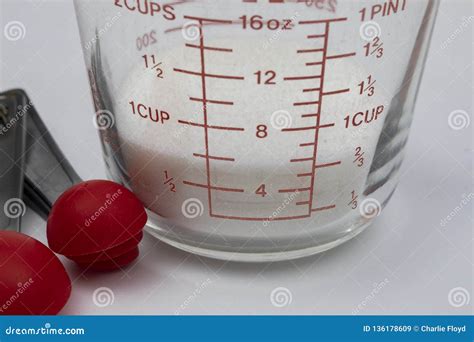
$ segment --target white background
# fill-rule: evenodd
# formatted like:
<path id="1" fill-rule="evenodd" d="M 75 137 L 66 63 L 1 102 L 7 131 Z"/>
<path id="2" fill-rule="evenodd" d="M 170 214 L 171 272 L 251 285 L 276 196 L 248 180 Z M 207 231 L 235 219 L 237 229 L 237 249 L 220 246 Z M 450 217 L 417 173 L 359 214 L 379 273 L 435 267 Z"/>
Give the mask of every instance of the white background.
<path id="1" fill-rule="evenodd" d="M 63 260 L 73 281 L 72 297 L 62 314 L 239 314 L 354 314 L 360 304 L 359 314 L 472 314 L 473 278 L 472 203 L 464 206 L 445 227 L 441 223 L 472 191 L 472 126 L 459 130 L 452 129 L 448 123 L 448 115 L 456 110 L 464 110 L 472 120 L 473 74 L 473 4 L 471 0 L 451 0 L 442 2 L 419 96 L 414 123 L 399 188 L 383 214 L 370 229 L 343 246 L 322 254 L 296 261 L 262 264 L 229 263 L 202 258 L 179 251 L 147 236 L 142 243 L 140 260 L 124 271 L 105 274 L 83 274 L 71 262 Z M 1 69 L 0 84 L 2 90 L 19 87 L 26 89 L 53 135 L 83 179 L 105 178 L 98 136 L 92 123 L 93 111 L 72 1 L 28 0 L 0 0 L 1 30 L 8 21 L 19 20 L 26 26 L 25 39 L 13 42 L 1 35 L 0 46 Z M 45 223 L 29 209 L 23 221 L 24 231 L 45 242 Z M 291 302 L 281 308 L 273 306 L 270 297 L 273 289 L 284 286 L 291 294 Z M 107 287 L 112 291 L 114 299 L 110 306 L 100 307 L 94 304 L 93 293 L 98 287 Z M 452 306 L 448 298 L 451 290 L 460 287 L 464 289 L 465 306 Z M 376 283 L 383 288 L 373 295 Z"/>

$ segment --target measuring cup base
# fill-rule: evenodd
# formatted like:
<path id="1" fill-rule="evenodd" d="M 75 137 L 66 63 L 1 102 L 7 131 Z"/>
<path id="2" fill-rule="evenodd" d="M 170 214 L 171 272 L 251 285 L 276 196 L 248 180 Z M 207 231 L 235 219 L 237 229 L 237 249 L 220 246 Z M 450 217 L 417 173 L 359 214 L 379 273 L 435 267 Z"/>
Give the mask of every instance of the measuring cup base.
<path id="1" fill-rule="evenodd" d="M 149 234 L 170 245 L 186 252 L 214 259 L 236 262 L 244 262 L 253 263 L 287 261 L 307 257 L 327 251 L 336 247 L 352 239 L 361 233 L 372 224 L 373 220 L 364 220 L 364 223 L 355 225 L 355 228 L 349 230 L 347 234 L 329 242 L 324 242 L 311 247 L 305 247 L 300 249 L 275 251 L 267 252 L 246 252 L 243 248 L 230 248 L 227 250 L 220 250 L 208 248 L 204 248 L 201 246 L 193 245 L 171 238 L 169 232 L 161 231 L 155 226 L 151 227 L 148 223 L 146 230 Z"/>

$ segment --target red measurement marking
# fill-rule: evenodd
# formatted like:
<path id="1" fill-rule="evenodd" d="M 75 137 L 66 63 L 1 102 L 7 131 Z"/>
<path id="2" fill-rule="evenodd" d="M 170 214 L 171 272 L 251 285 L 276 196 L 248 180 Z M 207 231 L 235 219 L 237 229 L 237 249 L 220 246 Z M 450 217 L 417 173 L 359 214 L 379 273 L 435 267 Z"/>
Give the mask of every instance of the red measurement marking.
<path id="1" fill-rule="evenodd" d="M 310 158 L 306 158 L 294 159 L 290 160 L 291 163 L 297 163 L 301 162 L 312 161 L 313 159 L 311 156 Z"/>
<path id="2" fill-rule="evenodd" d="M 213 186 L 209 186 L 205 184 L 201 184 L 187 181 L 183 181 L 183 184 L 190 186 L 202 188 L 205 188 L 209 190 L 213 190 L 225 192 L 234 192 L 243 193 L 244 191 L 243 189 L 239 189 L 222 187 Z"/>
<path id="3" fill-rule="evenodd" d="M 364 155 L 365 157 L 365 151 L 364 153 L 361 147 L 357 147 L 356 149 L 355 156 L 356 157 L 354 161 L 353 162 L 355 165 L 356 163 L 358 167 L 360 167 L 364 166 L 365 160 Z"/>
<path id="4" fill-rule="evenodd" d="M 176 193 L 176 186 L 174 182 L 174 178 L 169 175 L 168 171 L 165 170 L 164 173 L 164 185 L 168 185 L 170 191 Z"/>
<path id="5" fill-rule="evenodd" d="M 319 127 L 316 126 L 311 126 L 307 127 L 302 127 L 292 128 L 282 129 L 282 132 L 296 132 L 300 131 L 315 130 Z"/>
<path id="6" fill-rule="evenodd" d="M 238 76 L 225 75 L 211 74 L 198 72 L 192 71 L 176 68 L 174 68 L 174 71 L 185 74 L 203 77 L 215 78 L 222 79 L 229 79 L 240 80 L 244 80 L 244 77 Z"/>
<path id="7" fill-rule="evenodd" d="M 319 61 L 315 62 L 310 62 L 306 63 L 306 66 L 309 66 L 322 65 L 323 62 Z"/>
<path id="8" fill-rule="evenodd" d="M 190 121 L 178 120 L 178 123 L 192 126 L 197 127 L 205 128 L 206 130 L 209 129 L 221 130 L 230 131 L 245 131 L 245 129 L 243 128 L 233 127 L 219 126 L 213 125 L 209 125 L 197 123 Z"/>
<path id="9" fill-rule="evenodd" d="M 332 167 L 340 165 L 342 163 L 339 161 L 337 162 L 330 163 L 324 164 L 320 164 L 315 166 L 316 169 Z M 298 174 L 297 177 L 312 177 L 313 173 L 301 173 L 303 174 Z M 310 160 L 313 160 L 313 158 L 307 158 L 308 162 Z M 315 144 L 310 144 L 313 145 Z"/>
<path id="10" fill-rule="evenodd" d="M 207 99 L 206 72 L 205 64 L 204 35 L 202 25 L 199 25 L 199 41 L 200 51 L 201 77 L 202 99 L 203 103 L 206 104 L 207 103 Z M 212 192 L 210 170 L 210 159 L 206 157 L 206 179 L 207 183 L 206 186 L 208 194 L 209 214 L 212 214 Z M 210 156 L 209 145 L 209 137 L 208 114 L 208 110 L 206 105 L 204 105 L 203 108 L 204 131 L 205 149 L 205 154 Z"/>
<path id="11" fill-rule="evenodd" d="M 300 116 L 303 118 L 305 118 L 316 117 L 320 114 L 316 113 L 310 113 L 308 114 L 304 114 Z"/>
<path id="12" fill-rule="evenodd" d="M 320 82 L 320 87 L 321 91 L 319 92 L 317 110 L 316 123 L 316 127 L 318 127 L 315 131 L 314 135 L 314 139 L 313 160 L 311 172 L 312 172 L 310 191 L 309 197 L 310 201 L 309 206 L 308 204 L 309 216 L 313 212 L 314 200 L 314 193 L 316 174 L 316 166 L 318 153 L 318 149 L 319 135 L 321 123 L 321 111 L 323 98 L 324 86 L 324 79 L 326 67 L 327 54 L 330 24 L 327 22 L 325 23 L 324 38 L 324 49 L 322 58 L 321 71 L 322 78 Z"/>
<path id="13" fill-rule="evenodd" d="M 346 89 L 337 90 L 333 91 L 325 92 L 324 91 L 323 96 L 327 96 L 340 94 L 345 93 L 350 91 L 350 89 L 348 88 Z"/>
<path id="14" fill-rule="evenodd" d="M 252 221 L 285 221 L 292 220 L 303 219 L 311 217 L 311 215 L 290 216 L 284 217 L 273 217 L 270 219 L 267 217 L 245 217 L 233 216 L 221 215 L 211 214 L 210 216 L 214 218 L 228 219 L 231 220 Z"/>
<path id="15" fill-rule="evenodd" d="M 360 90 L 359 94 L 362 95 L 366 92 L 368 96 L 371 97 L 375 94 L 375 87 L 376 81 L 377 80 L 373 79 L 372 75 L 369 75 L 366 81 L 362 81 L 358 86 L 359 86 Z"/>
<path id="16" fill-rule="evenodd" d="M 333 127 L 336 125 L 333 123 L 331 124 L 326 124 L 318 126 L 303 127 L 295 128 L 282 129 L 282 132 L 294 132 L 312 130 L 316 130 L 316 131 L 323 128 L 328 128 Z M 319 115 L 320 114 L 316 115 L 319 119 Z"/>
<path id="17" fill-rule="evenodd" d="M 336 59 L 345 58 L 349 57 L 356 56 L 356 53 L 348 53 L 344 54 L 330 56 L 328 56 L 325 58 L 329 60 L 332 59 Z"/>
<path id="18" fill-rule="evenodd" d="M 201 22 L 208 22 L 222 24 L 232 24 L 233 22 L 232 20 L 228 20 L 218 19 L 211 18 L 199 17 L 184 15 L 184 19 L 195 20 Z M 204 47 L 204 44 L 202 44 L 202 47 Z M 202 33 L 201 36 L 202 38 Z"/>
<path id="19" fill-rule="evenodd" d="M 383 52 L 383 43 L 381 43 L 377 49 L 372 51 L 370 54 L 372 55 L 376 53 L 377 53 L 381 54 L 379 53 Z M 377 58 L 380 58 L 378 54 Z"/>
<path id="20" fill-rule="evenodd" d="M 200 22 L 200 23 L 195 25 L 197 28 L 198 26 L 201 27 L 216 26 L 225 25 L 229 23 L 217 23 L 207 22 L 209 23 L 204 22 Z M 184 30 L 182 29 L 186 26 L 182 25 L 184 26 L 180 26 L 167 29 L 163 32 L 166 34 L 169 33 Z M 232 22 L 232 24 L 241 24 L 238 22 Z"/>
<path id="21" fill-rule="evenodd" d="M 210 51 L 227 52 L 233 52 L 233 49 L 227 48 L 220 48 L 216 47 L 204 46 L 203 49 L 206 50 Z M 202 48 L 198 45 L 188 43 L 184 45 L 187 47 L 199 49 Z"/>
<path id="22" fill-rule="evenodd" d="M 161 62 L 152 67 L 152 69 L 156 70 L 157 74 L 157 77 L 163 79 L 162 73 L 163 75 L 163 70 L 159 67 L 163 64 Z"/>
<path id="23" fill-rule="evenodd" d="M 225 161 L 229 161 L 234 162 L 235 160 L 234 158 L 220 157 L 215 156 L 211 156 L 200 154 L 194 153 L 193 155 L 196 157 L 202 158 L 206 159 L 207 158 L 214 160 Z"/>
<path id="24" fill-rule="evenodd" d="M 348 20 L 345 18 L 336 18 L 334 19 L 302 21 L 299 24 L 325 24 L 326 29 L 323 35 L 319 34 L 308 35 L 307 39 L 324 39 L 324 48 L 302 49 L 296 51 L 301 54 L 308 53 L 317 53 L 322 56 L 322 61 L 308 62 L 307 65 L 321 65 L 321 74 L 315 75 L 320 72 L 313 70 L 313 74 L 289 76 L 282 78 L 286 81 L 320 80 L 321 87 L 314 86 L 303 89 L 303 93 L 314 93 L 316 98 L 310 101 L 293 103 L 297 106 L 315 106 L 317 110 L 307 110 L 314 113 L 303 114 L 302 117 L 316 117 L 316 122 L 305 127 L 300 127 L 284 129 L 281 131 L 290 132 L 306 131 L 315 130 L 314 142 L 304 143 L 299 146 L 313 146 L 313 157 L 290 160 L 294 163 L 307 161 L 312 162 L 312 172 L 302 173 L 298 177 L 311 177 L 311 183 L 309 187 L 278 190 L 278 193 L 309 192 L 310 196 L 307 201 L 298 202 L 297 205 L 308 205 L 309 209 L 306 215 L 280 217 L 269 219 L 265 217 L 243 217 L 228 215 L 218 215 L 212 212 L 212 191 L 218 191 L 244 193 L 244 189 L 216 186 L 211 184 L 210 169 L 210 160 L 235 161 L 234 158 L 215 156 L 209 153 L 209 132 L 213 129 L 244 131 L 244 128 L 216 126 L 209 125 L 207 106 L 203 106 L 204 123 L 197 123 L 186 121 L 180 121 L 180 123 L 205 128 L 205 135 L 206 151 L 201 154 L 195 152 L 193 156 L 206 159 L 206 166 L 207 184 L 202 184 L 184 181 L 184 184 L 200 188 L 208 189 L 209 213 L 211 217 L 236 220 L 257 221 L 287 220 L 308 218 L 314 212 L 332 209 L 336 207 L 335 205 L 318 208 L 314 208 L 315 169 L 339 165 L 340 162 L 321 164 L 316 164 L 320 128 L 328 128 L 336 125 L 333 123 L 321 125 L 321 114 L 322 100 L 324 96 L 339 94 L 350 90 L 346 89 L 336 90 L 324 93 L 324 78 L 327 60 L 347 57 L 354 54 L 328 56 L 329 23 Z M 207 74 L 205 64 L 205 51 L 233 52 L 232 49 L 209 46 L 204 45 L 203 29 L 204 25 L 219 24 L 234 24 L 234 21 L 190 16 L 185 16 L 186 19 L 197 20 L 200 33 L 200 44 L 186 44 L 187 47 L 200 50 L 201 60 L 201 71 L 194 71 L 179 69 L 175 71 L 201 77 L 202 83 L 202 96 L 196 97 L 189 97 L 191 101 L 229 105 L 233 106 L 234 102 L 208 99 L 206 85 L 206 78 L 213 78 L 245 80 L 243 76 Z M 266 0 L 270 3 L 286 3 L 282 0 Z M 258 0 L 243 0 L 243 2 L 256 3 Z"/>
<path id="25" fill-rule="evenodd" d="M 297 50 L 297 52 L 298 54 L 303 53 L 310 53 L 319 52 L 323 52 L 323 49 L 319 49 L 321 48 L 317 49 L 305 49 Z"/>
<path id="26" fill-rule="evenodd" d="M 308 205 L 310 204 L 310 201 L 303 201 L 301 202 L 297 202 L 296 204 L 297 206 Z"/>
<path id="27" fill-rule="evenodd" d="M 351 196 L 351 200 L 348 204 L 353 210 L 357 209 L 358 205 L 358 196 L 355 191 L 352 191 Z"/>
<path id="28" fill-rule="evenodd" d="M 337 161 L 337 162 L 323 164 L 319 164 L 315 166 L 316 168 L 317 169 L 322 168 L 326 168 L 340 165 L 341 163 L 341 161 Z"/>
<path id="29" fill-rule="evenodd" d="M 306 88 L 308 89 L 303 89 L 304 94 L 305 93 L 308 92 L 312 92 L 319 91 L 322 89 L 320 88 Z"/>
<path id="30" fill-rule="evenodd" d="M 345 21 L 349 18 L 346 17 L 342 17 L 344 18 L 325 19 L 319 20 L 299 21 L 299 24 L 303 25 L 308 24 L 328 24 L 334 22 L 338 22 Z M 327 38 L 327 35 L 324 35 L 324 38 Z"/>
<path id="31" fill-rule="evenodd" d="M 295 81 L 302 80 L 317 79 L 321 79 L 321 75 L 311 75 L 307 76 L 300 76 L 284 77 L 284 80 L 287 81 Z"/>
<path id="32" fill-rule="evenodd" d="M 329 124 L 320 125 L 319 124 L 318 129 L 324 128 L 328 128 L 333 127 L 336 125 L 333 123 Z M 319 120 L 319 116 L 321 115 L 318 115 L 318 122 Z"/>
<path id="33" fill-rule="evenodd" d="M 323 38 L 326 36 L 323 34 L 317 34 L 313 35 L 308 35 L 307 38 L 310 39 L 314 39 Z"/>
<path id="34" fill-rule="evenodd" d="M 198 102 L 215 104 L 222 105 L 234 105 L 234 102 L 228 101 L 214 100 L 210 100 L 206 98 L 200 98 L 190 97 L 189 99 L 192 101 Z"/>
<path id="35" fill-rule="evenodd" d="M 198 49 L 200 52 L 200 57 L 201 71 L 195 71 L 175 68 L 175 71 L 194 76 L 201 77 L 202 97 L 189 97 L 189 100 L 203 103 L 203 123 L 196 123 L 189 121 L 179 120 L 178 123 L 203 128 L 204 128 L 205 154 L 193 153 L 195 157 L 206 159 L 206 184 L 203 184 L 186 181 L 182 182 L 186 185 L 207 189 L 209 206 L 209 214 L 212 218 L 218 216 L 213 214 L 212 191 L 230 192 L 237 193 L 245 193 L 244 189 L 216 186 L 211 184 L 211 168 L 210 161 L 213 160 L 235 162 L 234 158 L 214 156 L 209 152 L 209 138 L 210 130 L 241 131 L 245 130 L 244 128 L 236 127 L 217 126 L 209 124 L 208 111 L 208 104 L 228 105 L 233 106 L 235 102 L 209 99 L 206 81 L 209 78 L 214 78 L 228 80 L 244 80 L 244 77 L 232 75 L 211 74 L 206 71 L 206 60 L 205 51 L 229 52 L 233 52 L 232 49 L 209 46 L 204 43 L 204 26 L 208 25 L 235 24 L 230 20 L 226 20 L 189 16 L 184 16 L 185 19 L 196 20 L 200 23 L 196 25 L 199 29 L 199 44 L 185 44 L 188 48 Z"/>
<path id="36" fill-rule="evenodd" d="M 148 69 L 155 70 L 157 75 L 157 78 L 159 78 L 163 79 L 163 69 L 161 68 L 162 64 L 162 62 L 157 62 L 156 59 L 155 55 L 143 55 L 142 58 L 144 59 L 145 67 Z"/>
<path id="37" fill-rule="evenodd" d="M 299 102 L 292 104 L 295 106 L 303 106 L 312 105 L 319 104 L 319 101 L 309 101 L 305 102 Z"/>
<path id="38" fill-rule="evenodd" d="M 311 177 L 312 175 L 312 173 L 301 173 L 303 174 L 299 174 L 296 176 L 301 178 L 304 177 Z"/>
<path id="39" fill-rule="evenodd" d="M 310 210 L 313 212 L 319 212 L 324 211 L 331 210 L 336 208 L 336 205 L 332 205 L 328 206 L 317 208 Z"/>
<path id="40" fill-rule="evenodd" d="M 372 41 L 364 45 L 365 51 L 365 56 L 375 55 L 378 59 L 383 57 L 384 53 L 384 43 L 382 42 L 381 41 L 379 37 L 375 37 Z"/>
<path id="41" fill-rule="evenodd" d="M 310 191 L 310 188 L 296 188 L 294 189 L 285 189 L 279 190 L 279 193 L 290 193 L 301 192 L 305 192 Z"/>

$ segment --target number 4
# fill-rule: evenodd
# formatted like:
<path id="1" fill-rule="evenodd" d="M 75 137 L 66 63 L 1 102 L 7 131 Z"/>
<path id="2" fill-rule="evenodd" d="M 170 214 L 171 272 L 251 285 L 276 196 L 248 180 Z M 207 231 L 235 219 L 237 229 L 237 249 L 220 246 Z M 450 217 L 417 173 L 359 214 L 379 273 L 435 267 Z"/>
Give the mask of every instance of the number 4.
<path id="1" fill-rule="evenodd" d="M 266 197 L 267 193 L 266 190 L 266 186 L 267 185 L 263 184 L 256 190 L 255 194 L 260 195 L 262 197 Z"/>

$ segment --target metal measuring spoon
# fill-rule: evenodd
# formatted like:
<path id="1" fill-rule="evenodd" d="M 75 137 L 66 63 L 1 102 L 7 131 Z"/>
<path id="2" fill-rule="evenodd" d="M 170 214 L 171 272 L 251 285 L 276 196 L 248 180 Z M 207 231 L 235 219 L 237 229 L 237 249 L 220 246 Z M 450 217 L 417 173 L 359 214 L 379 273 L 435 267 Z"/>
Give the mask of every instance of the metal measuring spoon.
<path id="1" fill-rule="evenodd" d="M 14 113 L 14 117 L 21 117 L 21 120 L 10 119 L 11 124 L 8 130 L 9 135 L 16 136 L 16 141 L 12 137 L 5 139 L 0 138 L 0 150 L 15 151 L 17 157 L 0 159 L 0 168 L 8 168 L 10 172 L 8 178 L 0 173 L 0 190 L 1 198 L 24 198 L 24 203 L 46 219 L 55 201 L 62 193 L 73 185 L 82 181 L 69 162 L 65 157 L 47 129 L 26 93 L 22 90 L 17 89 L 0 94 L 0 99 L 20 104 L 21 110 Z M 6 221 L 5 211 L 1 211 L 0 216 L 0 229 L 11 227 L 18 230 L 20 225 L 19 221 L 13 223 Z"/>
<path id="2" fill-rule="evenodd" d="M 6 229 L 19 231 L 21 217 L 25 209 L 22 199 L 23 187 L 23 180 L 24 154 L 26 139 L 26 131 L 24 123 L 25 118 L 22 109 L 25 104 L 22 97 L 11 93 L 0 94 L 0 229 Z"/>

